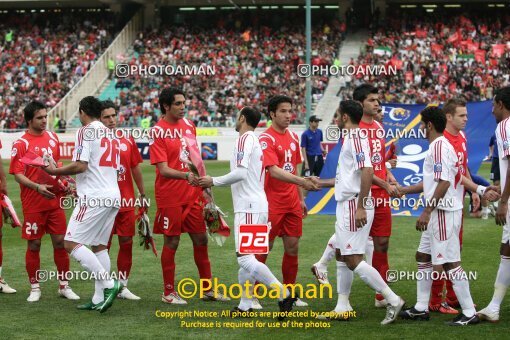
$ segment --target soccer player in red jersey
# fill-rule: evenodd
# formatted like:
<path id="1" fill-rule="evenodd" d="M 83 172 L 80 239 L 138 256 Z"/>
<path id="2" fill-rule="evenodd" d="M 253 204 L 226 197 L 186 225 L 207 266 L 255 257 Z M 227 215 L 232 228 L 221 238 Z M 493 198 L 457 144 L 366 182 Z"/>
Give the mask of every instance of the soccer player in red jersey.
<path id="1" fill-rule="evenodd" d="M 119 133 L 114 134 L 119 138 L 120 148 L 120 169 L 118 175 L 118 183 L 121 196 L 121 207 L 116 217 L 112 231 L 112 236 L 117 233 L 119 244 L 119 251 L 117 259 L 118 278 L 123 287 L 119 294 L 119 298 L 131 300 L 139 300 L 140 298 L 127 289 L 128 279 L 132 265 L 132 255 L 133 237 L 135 234 L 135 199 L 133 182 L 133 178 L 140 194 L 142 205 L 145 201 L 145 191 L 142 174 L 139 165 L 143 160 L 134 139 L 130 136 L 126 137 Z M 118 115 L 114 104 L 111 100 L 102 101 L 101 121 L 106 127 L 115 131 L 117 124 Z M 110 238 L 109 246 L 112 244 Z"/>
<path id="2" fill-rule="evenodd" d="M 372 257 L 372 266 L 377 269 L 383 279 L 386 281 L 387 272 L 389 268 L 388 259 L 388 250 L 392 224 L 390 202 L 389 197 L 398 193 L 396 186 L 388 182 L 385 154 L 385 134 L 383 125 L 375 119 L 380 109 L 380 105 L 378 89 L 369 84 L 362 84 L 355 89 L 353 93 L 353 99 L 360 102 L 363 107 L 363 116 L 359 126 L 360 129 L 365 131 L 369 140 L 371 155 L 371 160 L 373 165 L 374 175 L 371 191 L 372 196 L 376 202 L 374 218 L 370 233 L 373 240 L 374 249 Z M 382 295 L 378 293 L 375 300 L 375 306 L 381 308 L 385 308 L 387 304 Z"/>
<path id="3" fill-rule="evenodd" d="M 265 190 L 269 205 L 269 216 L 268 220 L 271 225 L 271 229 L 269 237 L 270 248 L 271 250 L 277 236 L 282 237 L 284 248 L 282 264 L 283 284 L 295 284 L 298 270 L 298 251 L 299 239 L 302 234 L 302 219 L 307 216 L 307 209 L 300 186 L 307 190 L 318 190 L 318 182 L 315 184 L 315 178 L 306 179 L 295 175 L 298 167 L 302 160 L 299 145 L 299 137 L 288 129 L 290 122 L 292 110 L 292 99 L 288 97 L 279 95 L 269 99 L 268 110 L 273 125 L 259 136 L 260 141 L 264 156 L 264 167 L 266 171 Z M 268 255 L 256 255 L 259 261 L 265 263 Z M 296 306 L 306 306 L 308 305 L 299 299 L 296 302 Z"/>
<path id="4" fill-rule="evenodd" d="M 60 202 L 63 192 L 57 188 L 57 182 L 48 174 L 39 168 L 25 165 L 19 161 L 28 151 L 41 156 L 50 155 L 56 161 L 60 159 L 59 148 L 59 140 L 55 134 L 46 130 L 48 116 L 44 104 L 33 100 L 24 109 L 24 118 L 29 128 L 13 145 L 9 173 L 14 175 L 16 182 L 20 183 L 21 195 L 21 200 L 24 219 L 22 226 L 22 237 L 28 241 L 28 245 L 25 258 L 26 268 L 31 286 L 31 292 L 27 300 L 29 302 L 38 302 L 41 296 L 41 291 L 37 275 L 40 268 L 40 250 L 42 237 L 47 233 L 51 236 L 54 252 L 54 259 L 59 275 L 59 295 L 72 300 L 79 300 L 78 296 L 73 292 L 65 278 L 65 274 L 69 271 L 69 258 L 64 246 L 64 235 L 66 231 L 66 217 L 64 211 L 60 206 Z"/>
<path id="5" fill-rule="evenodd" d="M 0 293 L 4 293 L 9 294 L 16 293 L 16 290 L 10 287 L 5 281 L 2 277 L 2 264 L 3 260 L 2 239 L 2 235 L 3 219 L 2 212 L 0 209 Z M 0 194 L 8 195 L 7 194 L 6 177 L 4 171 L 1 156 L 0 158 Z M 0 141 L 0 149 L 3 147 Z"/>
<path id="6" fill-rule="evenodd" d="M 444 132 L 444 137 L 448 140 L 455 150 L 459 163 L 459 175 L 462 175 L 472 180 L 468 168 L 467 140 L 463 130 L 467 123 L 467 115 L 466 100 L 459 98 L 453 98 L 445 103 L 443 109 L 446 115 L 447 120 Z M 446 314 L 458 314 L 458 311 L 452 307 L 459 307 L 459 303 L 453 289 L 452 282 L 449 280 L 438 279 L 433 281 L 429 306 L 429 311 L 435 311 Z M 462 203 L 464 201 L 465 191 L 464 186 L 459 184 L 456 190 L 458 198 Z M 462 248 L 462 240 L 463 226 L 461 223 L 459 239 Z M 446 299 L 443 303 L 443 288 L 446 280 Z M 478 193 L 471 193 L 479 200 L 480 200 Z"/>
<path id="7" fill-rule="evenodd" d="M 171 304 L 188 304 L 177 293 L 174 286 L 175 274 L 175 254 L 178 247 L 181 233 L 188 233 L 193 243 L 194 258 L 201 279 L 211 279 L 211 268 L 208 254 L 206 228 L 203 217 L 203 209 L 201 203 L 203 192 L 198 186 L 198 179 L 189 169 L 189 149 L 185 138 L 196 139 L 196 130 L 194 124 L 184 117 L 185 113 L 185 97 L 182 91 L 172 88 L 166 88 L 160 93 L 159 100 L 160 107 L 163 116 L 153 128 L 150 143 L 150 156 L 151 164 L 156 166 L 155 196 L 157 205 L 157 211 L 154 224 L 154 233 L 164 234 L 164 244 L 161 258 L 164 286 L 163 302 Z M 230 300 L 209 290 L 202 299 L 208 300 Z"/>

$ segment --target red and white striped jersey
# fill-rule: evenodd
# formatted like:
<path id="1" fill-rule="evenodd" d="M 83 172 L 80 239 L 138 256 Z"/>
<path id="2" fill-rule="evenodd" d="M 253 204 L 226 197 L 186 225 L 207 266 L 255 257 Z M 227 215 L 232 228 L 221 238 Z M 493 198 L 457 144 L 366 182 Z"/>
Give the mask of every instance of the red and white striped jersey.
<path id="1" fill-rule="evenodd" d="M 501 188 L 502 192 L 506 183 L 506 175 L 508 167 L 508 158 L 510 155 L 510 119 L 508 118 L 498 124 L 495 132 L 498 150 L 499 159 L 499 163 L 501 178 Z"/>

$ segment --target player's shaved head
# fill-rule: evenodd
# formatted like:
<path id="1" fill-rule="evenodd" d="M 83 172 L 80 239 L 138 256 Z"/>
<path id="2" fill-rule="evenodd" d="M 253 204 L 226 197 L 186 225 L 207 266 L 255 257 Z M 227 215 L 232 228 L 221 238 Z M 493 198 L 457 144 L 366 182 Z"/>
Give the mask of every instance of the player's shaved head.
<path id="1" fill-rule="evenodd" d="M 46 107 L 42 102 L 36 101 L 32 101 L 23 109 L 24 117 L 24 118 L 27 123 L 33 119 L 36 112 L 43 109 L 46 109 Z"/>
<path id="2" fill-rule="evenodd" d="M 244 116 L 246 120 L 246 123 L 251 127 L 255 129 L 258 125 L 261 119 L 261 113 L 257 110 L 251 107 L 243 107 L 239 114 L 240 116 Z"/>
<path id="3" fill-rule="evenodd" d="M 80 111 L 84 112 L 87 116 L 98 119 L 101 117 L 102 105 L 100 101 L 96 98 L 92 96 L 88 96 L 84 98 L 79 102 L 79 111 Z"/>
<path id="4" fill-rule="evenodd" d="M 434 127 L 435 130 L 439 133 L 443 133 L 445 129 L 446 125 L 446 116 L 443 110 L 437 106 L 430 106 L 422 110 L 420 114 L 421 114 L 421 119 L 425 126 L 430 122 Z"/>

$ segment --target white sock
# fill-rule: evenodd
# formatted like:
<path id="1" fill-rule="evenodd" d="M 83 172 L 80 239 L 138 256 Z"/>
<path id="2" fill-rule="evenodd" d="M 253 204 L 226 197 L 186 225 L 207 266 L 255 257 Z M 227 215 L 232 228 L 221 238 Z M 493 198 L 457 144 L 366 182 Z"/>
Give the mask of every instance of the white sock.
<path id="1" fill-rule="evenodd" d="M 238 280 L 240 285 L 243 289 L 241 299 L 238 308 L 244 311 L 245 311 L 252 307 L 252 298 L 248 298 L 247 296 L 247 292 L 244 288 L 247 281 L 249 281 L 251 285 L 252 285 L 256 284 L 249 272 L 242 268 L 240 268 L 238 272 Z M 250 296 L 252 296 L 251 293 L 250 291 Z"/>
<path id="2" fill-rule="evenodd" d="M 96 253 L 95 254 L 95 255 L 107 273 L 110 274 L 111 268 L 111 263 L 109 255 L 107 249 L 105 249 Z M 111 278 L 109 279 L 100 280 L 104 288 L 112 288 L 113 286 L 113 281 Z M 110 277 L 109 274 L 108 277 Z"/>
<path id="3" fill-rule="evenodd" d="M 489 212 L 489 208 L 487 205 L 486 207 L 482 207 L 482 214 L 488 214 Z"/>
<path id="4" fill-rule="evenodd" d="M 34 283 L 36 284 L 31 284 L 31 288 L 32 290 L 39 289 L 40 289 L 40 284 L 38 283 Z"/>
<path id="5" fill-rule="evenodd" d="M 326 271 L 328 266 L 331 261 L 335 256 L 336 250 L 336 236 L 334 233 L 329 240 L 321 258 L 317 264 L 320 265 L 322 270 Z"/>
<path id="6" fill-rule="evenodd" d="M 348 310 L 350 305 L 349 300 L 350 293 L 353 280 L 353 272 L 349 269 L 345 263 L 346 262 L 336 261 L 337 273 L 337 289 L 338 297 L 337 304 L 335 308 L 335 312 L 343 312 Z"/>
<path id="7" fill-rule="evenodd" d="M 385 282 L 380 275 L 378 271 L 364 261 L 361 261 L 358 265 L 353 271 L 368 285 L 374 290 L 381 293 L 384 297 L 388 303 L 394 306 L 398 305 L 399 301 L 399 297 L 393 292 Z"/>
<path id="8" fill-rule="evenodd" d="M 502 256 L 501 259 L 496 279 L 494 286 L 494 293 L 491 301 L 488 307 L 491 311 L 499 312 L 501 304 L 506 293 L 506 291 L 510 284 L 510 258 L 508 257 Z"/>
<path id="9" fill-rule="evenodd" d="M 0 266 L 0 278 L 2 278 L 2 266 Z"/>
<path id="10" fill-rule="evenodd" d="M 374 245 L 372 237 L 370 237 L 367 243 L 365 251 L 365 258 L 367 263 L 372 266 L 372 260 L 374 249 Z"/>
<path id="11" fill-rule="evenodd" d="M 469 286 L 469 282 L 467 279 L 467 274 L 463 270 L 461 266 L 459 266 L 449 271 L 448 274 L 449 278 L 452 282 L 454 291 L 461 306 L 462 312 L 465 316 L 469 317 L 473 316 L 476 312 L 472 298 L 470 294 Z"/>
<path id="12" fill-rule="evenodd" d="M 255 280 L 262 283 L 271 289 L 277 286 L 281 288 L 283 292 L 280 294 L 280 299 L 287 297 L 290 293 L 286 289 L 283 291 L 283 286 L 264 263 L 259 262 L 254 255 L 245 255 L 237 258 L 239 266 L 247 271 L 252 277 Z"/>
<path id="13" fill-rule="evenodd" d="M 93 273 L 98 277 L 104 277 L 107 273 L 104 268 L 101 264 L 99 260 L 91 250 L 86 247 L 82 245 L 77 245 L 73 250 L 70 255 L 77 260 L 82 266 L 85 269 L 91 273 Z M 103 286 L 100 280 L 95 280 L 95 292 L 93 297 L 92 302 L 96 304 L 104 300 L 103 293 Z"/>
<path id="14" fill-rule="evenodd" d="M 419 311 L 428 311 L 428 307 L 429 303 L 431 290 L 432 286 L 432 281 L 431 276 L 433 268 L 431 262 L 418 262 L 418 272 L 422 272 L 420 280 L 417 280 L 417 301 L 414 308 Z"/>

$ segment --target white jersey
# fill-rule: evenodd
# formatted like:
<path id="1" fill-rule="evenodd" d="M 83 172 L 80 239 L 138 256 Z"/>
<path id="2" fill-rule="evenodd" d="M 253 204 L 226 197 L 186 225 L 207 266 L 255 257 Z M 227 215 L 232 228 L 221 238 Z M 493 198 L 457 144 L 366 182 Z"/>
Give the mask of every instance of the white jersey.
<path id="1" fill-rule="evenodd" d="M 255 135 L 253 131 L 249 131 L 240 136 L 236 141 L 233 156 L 230 163 L 231 172 L 238 167 L 243 167 L 247 169 L 247 176 L 242 180 L 233 184 L 231 188 L 235 213 L 243 212 L 256 213 L 263 213 L 268 212 L 268 205 L 266 195 L 264 189 L 264 181 L 265 175 L 263 167 L 263 153 L 258 139 Z"/>
<path id="2" fill-rule="evenodd" d="M 448 181 L 450 185 L 445 195 L 437 204 L 436 208 L 441 210 L 452 211 L 458 210 L 463 208 L 463 202 L 458 199 L 457 188 L 460 184 L 461 177 L 459 172 L 458 163 L 458 158 L 453 147 L 444 136 L 440 136 L 430 143 L 429 149 L 425 158 L 423 168 L 423 188 L 425 203 L 431 202 L 436 188 L 440 180 Z"/>
<path id="3" fill-rule="evenodd" d="M 75 142 L 75 148 L 73 154 L 73 161 L 83 161 L 88 163 L 88 169 L 84 172 L 76 175 L 77 193 L 80 199 L 89 198 L 105 198 L 120 199 L 120 193 L 117 180 L 117 173 L 120 163 L 120 149 L 118 139 L 113 139 L 106 133 L 101 133 L 101 129 L 105 130 L 107 129 L 100 121 L 93 121 L 93 122 L 81 128 L 77 132 Z M 103 135 L 108 137 L 99 138 Z"/>
<path id="4" fill-rule="evenodd" d="M 498 124 L 495 132 L 497 144 L 499 159 L 501 188 L 502 192 L 506 183 L 506 177 L 508 166 L 508 156 L 510 156 L 510 119 L 508 118 Z"/>
<path id="5" fill-rule="evenodd" d="M 360 128 L 352 130 L 345 136 L 338 161 L 335 180 L 335 199 L 339 202 L 353 199 L 359 194 L 361 183 L 361 169 L 367 167 L 372 167 L 369 145 L 367 138 L 362 138 L 364 134 L 360 132 Z"/>

